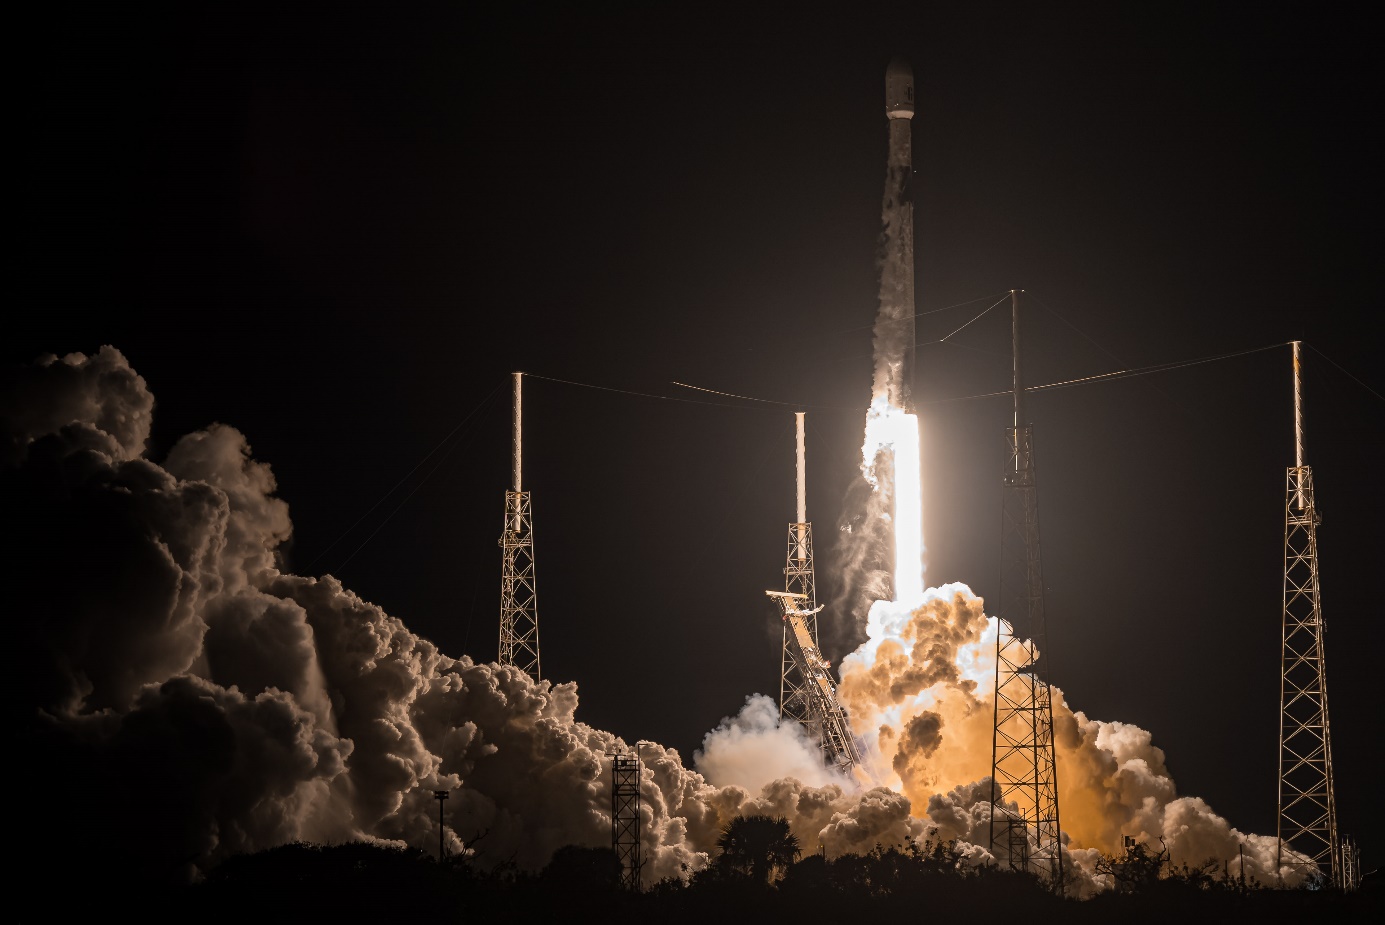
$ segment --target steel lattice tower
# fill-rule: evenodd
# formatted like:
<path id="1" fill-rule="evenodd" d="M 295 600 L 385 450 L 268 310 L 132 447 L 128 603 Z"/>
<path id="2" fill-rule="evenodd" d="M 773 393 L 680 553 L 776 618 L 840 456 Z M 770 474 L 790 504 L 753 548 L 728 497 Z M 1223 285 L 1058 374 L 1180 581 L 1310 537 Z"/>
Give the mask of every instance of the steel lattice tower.
<path id="1" fill-rule="evenodd" d="M 822 607 L 806 609 L 806 597 L 798 593 L 766 591 L 780 605 L 786 626 L 790 649 L 797 669 L 804 681 L 801 690 L 806 705 L 803 723 L 810 736 L 818 740 L 826 764 L 844 774 L 849 774 L 860 758 L 845 710 L 839 704 L 829 665 L 819 652 L 809 632 L 809 621 Z"/>
<path id="2" fill-rule="evenodd" d="M 814 612 L 806 619 L 814 648 L 818 640 L 816 610 L 815 579 L 811 525 L 806 518 L 805 414 L 799 411 L 795 414 L 797 439 L 797 522 L 789 524 L 785 576 L 785 591 L 803 595 L 807 601 L 804 609 Z M 806 687 L 808 680 L 799 669 L 794 656 L 788 620 L 784 624 L 782 637 L 780 719 L 790 719 L 808 725 L 810 721 L 809 696 Z M 810 734 L 818 739 L 817 730 L 810 729 Z"/>
<path id="3" fill-rule="evenodd" d="M 615 755 L 612 764 L 612 846 L 622 866 L 622 886 L 636 892 L 641 891 L 641 869 L 642 863 L 640 833 L 640 763 L 637 755 Z"/>
<path id="4" fill-rule="evenodd" d="M 518 667 L 537 680 L 541 677 L 530 494 L 521 489 L 521 430 L 522 412 L 521 372 L 514 374 L 513 399 L 513 489 L 506 492 L 506 509 L 503 533 L 498 542 L 502 549 L 502 573 L 498 662 Z"/>
<path id="5" fill-rule="evenodd" d="M 997 616 L 997 648 L 993 734 L 992 795 L 989 834 L 991 853 L 1017 869 L 1034 871 L 1056 885 L 1062 884 L 1062 860 L 1051 690 L 1040 660 L 1046 649 L 1046 638 L 1032 426 L 1025 421 L 1019 338 L 1019 291 L 1011 290 L 1014 391 L 1014 422 L 1007 430 L 1007 460 L 1004 478 L 1002 516 L 1001 608 Z"/>
<path id="6" fill-rule="evenodd" d="M 1296 464 L 1286 470 L 1279 775 L 1277 864 L 1324 877 L 1341 887 L 1344 883 L 1334 795 L 1327 688 L 1325 677 L 1324 628 L 1320 600 L 1316 529 L 1321 519 L 1315 505 L 1312 470 L 1304 461 L 1300 342 L 1293 343 Z"/>
<path id="7" fill-rule="evenodd" d="M 1342 870 L 1341 883 L 1342 889 L 1348 892 L 1352 892 L 1360 888 L 1361 884 L 1362 872 L 1360 868 L 1360 858 L 1359 847 L 1351 836 L 1343 836 L 1341 843 L 1341 854 Z"/>

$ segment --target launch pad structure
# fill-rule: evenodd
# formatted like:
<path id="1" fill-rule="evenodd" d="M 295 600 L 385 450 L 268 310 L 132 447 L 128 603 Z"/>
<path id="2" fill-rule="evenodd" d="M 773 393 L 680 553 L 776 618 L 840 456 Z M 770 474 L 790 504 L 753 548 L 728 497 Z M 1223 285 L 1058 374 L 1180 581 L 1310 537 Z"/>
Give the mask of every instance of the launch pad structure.
<path id="1" fill-rule="evenodd" d="M 823 609 L 816 604 L 815 572 L 811 525 L 806 516 L 806 480 L 805 413 L 796 412 L 797 521 L 789 525 L 784 592 L 765 592 L 780 605 L 783 618 L 781 665 L 780 719 L 798 721 L 821 749 L 826 764 L 847 774 L 860 761 L 845 710 L 839 705 L 829 663 L 822 657 L 818 644 L 817 614 Z"/>
<path id="2" fill-rule="evenodd" d="M 1325 665 L 1324 630 L 1320 596 L 1316 529 L 1321 520 L 1315 502 L 1312 468 L 1305 463 L 1302 399 L 1301 344 L 1297 340 L 1292 344 L 1296 462 L 1286 472 L 1277 850 L 1276 868 L 1282 871 L 1285 867 L 1324 879 L 1340 888 L 1350 888 L 1355 876 L 1346 869 L 1337 827 Z"/>
<path id="3" fill-rule="evenodd" d="M 804 595 L 788 592 L 768 591 L 764 593 L 780 605 L 786 628 L 787 645 L 791 648 L 796 665 L 804 680 L 801 692 L 805 704 L 802 722 L 810 737 L 818 739 L 826 764 L 847 775 L 860 760 L 845 710 L 839 704 L 829 665 L 822 657 L 809 631 L 808 620 L 823 608 L 806 609 L 807 600 Z"/>
<path id="4" fill-rule="evenodd" d="M 540 656 L 530 494 L 522 489 L 522 373 L 513 373 L 513 396 L 512 489 L 507 491 L 504 529 L 498 542 L 502 550 L 502 568 L 498 663 L 520 668 L 536 680 L 541 679 Z"/>
<path id="5" fill-rule="evenodd" d="M 1060 888 L 1063 868 L 1051 692 L 1043 659 L 1047 648 L 1032 426 L 1026 422 L 1019 333 L 1019 290 L 1011 290 L 1012 320 L 1014 419 L 1007 431 L 1007 459 L 1003 484 L 1000 607 L 997 616 L 997 652 L 995 681 L 991 809 L 988 848 L 997 859 L 1006 858 L 1013 869 L 1033 871 Z"/>

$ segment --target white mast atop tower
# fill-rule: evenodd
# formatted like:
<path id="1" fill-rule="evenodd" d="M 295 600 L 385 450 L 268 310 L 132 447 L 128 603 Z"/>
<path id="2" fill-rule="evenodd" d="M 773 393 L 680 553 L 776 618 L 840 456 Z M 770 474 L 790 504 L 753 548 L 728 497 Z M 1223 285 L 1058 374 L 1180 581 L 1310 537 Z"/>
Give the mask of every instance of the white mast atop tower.
<path id="1" fill-rule="evenodd" d="M 522 373 L 515 371 L 513 387 L 512 489 L 506 492 L 506 509 L 503 534 L 499 541 L 502 551 L 502 579 L 498 662 L 523 669 L 536 680 L 541 678 L 530 495 L 522 489 Z"/>

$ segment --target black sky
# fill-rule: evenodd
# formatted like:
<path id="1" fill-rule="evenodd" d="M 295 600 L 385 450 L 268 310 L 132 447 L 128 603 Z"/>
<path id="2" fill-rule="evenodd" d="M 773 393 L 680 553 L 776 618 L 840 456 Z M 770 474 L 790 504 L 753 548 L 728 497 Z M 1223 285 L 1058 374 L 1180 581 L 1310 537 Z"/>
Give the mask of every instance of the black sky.
<path id="1" fill-rule="evenodd" d="M 183 433 L 218 419 L 241 429 L 275 472 L 296 521 L 290 569 L 333 574 L 451 652 L 494 659 L 510 370 L 701 400 L 670 381 L 821 406 L 862 409 L 868 399 L 876 240 L 884 166 L 883 69 L 894 53 L 912 60 L 921 103 L 915 127 L 918 310 L 991 299 L 919 319 L 920 341 L 941 337 L 1010 288 L 1024 288 L 1092 339 L 1030 300 L 1027 370 L 1034 383 L 1304 339 L 1383 392 L 1378 356 L 1378 99 L 1367 20 L 1319 5 L 1019 7 L 917 4 L 810 13 L 612 5 L 454 13 L 106 8 L 49 22 L 32 35 L 33 80 L 20 95 L 20 244 L 4 361 L 118 345 L 156 393 L 155 457 Z M 1241 830 L 1274 832 L 1283 477 L 1293 455 L 1288 348 L 1164 374 L 1035 395 L 1033 402 L 1054 677 L 1078 710 L 1152 729 L 1183 794 L 1201 795 Z M 793 514 L 791 416 L 787 410 L 674 403 L 531 380 L 526 395 L 526 479 L 534 497 L 545 675 L 580 682 L 586 722 L 690 751 L 747 693 L 776 691 L 778 628 L 761 591 L 780 583 L 785 526 Z M 1324 517 L 1320 538 L 1341 827 L 1364 837 L 1384 824 L 1369 783 L 1382 504 L 1373 477 L 1385 406 L 1311 351 L 1307 358 L 1308 445 Z M 950 345 L 920 349 L 917 391 L 924 427 L 928 578 L 995 593 L 1004 400 L 927 403 L 1006 387 L 1008 330 L 998 309 Z M 810 515 L 818 527 L 820 582 L 835 588 L 831 539 L 859 456 L 861 411 L 809 411 Z M 473 410 L 467 424 L 375 511 L 357 521 Z M 850 651 L 851 630 L 838 626 L 828 655 Z"/>

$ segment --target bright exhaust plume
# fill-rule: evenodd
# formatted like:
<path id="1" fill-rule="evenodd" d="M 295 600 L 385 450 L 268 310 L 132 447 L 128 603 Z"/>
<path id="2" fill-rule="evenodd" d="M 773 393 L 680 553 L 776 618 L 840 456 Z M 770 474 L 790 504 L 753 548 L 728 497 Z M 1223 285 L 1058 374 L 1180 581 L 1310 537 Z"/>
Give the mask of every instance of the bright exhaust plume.
<path id="1" fill-rule="evenodd" d="M 877 470 L 881 455 L 888 454 L 892 463 L 894 508 L 891 515 L 894 535 L 894 601 L 907 604 L 921 602 L 924 595 L 924 554 L 920 436 L 917 416 L 895 407 L 883 395 L 874 400 L 867 415 L 863 453 L 863 474 L 876 492 L 881 491 L 881 475 Z"/>

